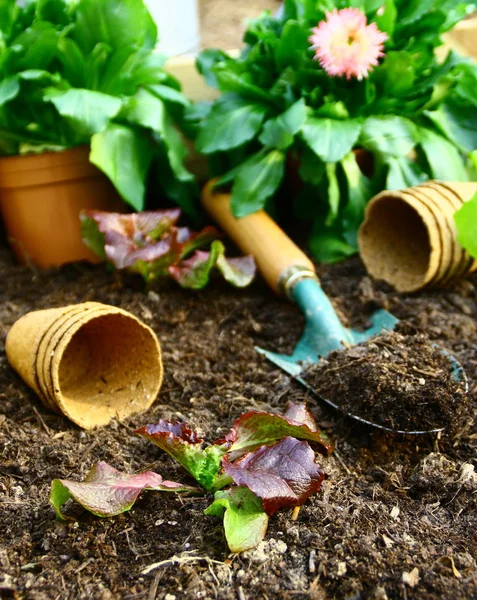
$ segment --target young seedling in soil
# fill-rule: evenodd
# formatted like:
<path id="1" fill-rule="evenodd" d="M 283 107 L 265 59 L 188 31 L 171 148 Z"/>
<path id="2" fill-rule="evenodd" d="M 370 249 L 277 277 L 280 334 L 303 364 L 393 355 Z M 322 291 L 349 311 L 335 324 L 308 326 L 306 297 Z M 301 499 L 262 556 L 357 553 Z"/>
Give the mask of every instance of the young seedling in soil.
<path id="1" fill-rule="evenodd" d="M 232 552 L 239 552 L 255 547 L 265 536 L 270 516 L 280 508 L 301 506 L 309 497 L 320 489 L 325 474 L 315 462 L 315 453 L 308 441 L 315 444 L 322 453 L 329 454 L 333 447 L 319 431 L 315 421 L 304 405 L 290 403 L 284 415 L 252 411 L 244 414 L 236 420 L 226 437 L 209 445 L 184 423 L 164 420 L 138 429 L 136 433 L 156 444 L 184 467 L 203 489 L 163 479 L 159 474 L 149 471 L 135 475 L 123 474 L 103 461 L 94 465 L 83 482 L 55 479 L 51 487 L 50 500 L 59 519 L 66 519 L 61 509 L 68 499 L 73 498 L 87 510 L 100 517 L 112 516 L 130 510 L 142 490 L 195 493 L 214 492 L 214 502 L 206 509 L 205 514 L 223 517 L 226 540 Z"/>
<path id="2" fill-rule="evenodd" d="M 183 288 L 202 289 L 208 282 L 212 271 L 215 267 L 228 282 L 237 287 L 244 287 L 250 284 L 255 275 L 256 269 L 253 258 L 249 256 L 225 259 L 225 246 L 217 239 L 221 234 L 214 228 L 209 226 L 197 233 L 186 227 L 175 226 L 181 215 L 181 209 L 149 211 L 127 215 L 102 211 L 86 210 L 81 213 L 82 235 L 84 243 L 98 255 L 119 270 L 126 270 L 141 274 L 147 283 L 160 277 L 173 277 Z M 210 245 L 210 250 L 207 252 L 199 249 Z"/>
<path id="3" fill-rule="evenodd" d="M 436 345 L 432 344 L 424 334 L 407 335 L 397 332 L 390 332 L 348 349 L 333 352 L 325 359 L 307 369 L 302 378 L 325 397 L 333 400 L 343 411 L 393 430 L 417 431 L 445 429 L 450 433 L 457 428 L 467 410 L 465 382 L 456 380 L 452 375 L 452 365 L 446 353 Z"/>

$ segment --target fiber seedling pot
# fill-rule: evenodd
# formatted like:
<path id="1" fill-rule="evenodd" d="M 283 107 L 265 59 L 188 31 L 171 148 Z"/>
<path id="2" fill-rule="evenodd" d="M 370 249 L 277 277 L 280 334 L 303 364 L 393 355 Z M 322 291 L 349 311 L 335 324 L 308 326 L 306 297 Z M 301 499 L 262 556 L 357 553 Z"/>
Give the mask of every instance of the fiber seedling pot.
<path id="1" fill-rule="evenodd" d="M 95 209 L 124 212 L 125 208 L 116 191 L 105 175 L 89 162 L 89 147 L 81 146 L 64 151 L 0 158 L 0 208 L 7 236 L 18 260 L 22 263 L 31 262 L 41 267 L 55 266 L 80 260 L 95 262 L 99 260 L 81 241 L 79 214 L 81 209 Z"/>
<path id="2" fill-rule="evenodd" d="M 72 421 L 86 429 L 106 424 L 113 418 L 122 419 L 149 408 L 156 398 L 162 382 L 163 370 L 159 342 L 154 332 L 130 313 L 115 307 L 92 302 L 65 307 L 31 312 L 18 320 L 9 331 L 6 342 L 6 352 L 9 363 L 36 393 L 48 408 L 65 415 Z"/>
<path id="3" fill-rule="evenodd" d="M 400 292 L 412 292 L 427 286 L 445 286 L 460 277 L 466 276 L 476 268 L 476 263 L 460 245 L 457 240 L 457 232 L 453 215 L 477 190 L 477 183 L 452 183 L 433 181 L 400 191 L 386 191 L 379 194 L 370 201 L 366 209 L 365 219 L 359 231 L 358 241 L 361 257 L 368 271 L 372 277 L 386 281 Z"/>

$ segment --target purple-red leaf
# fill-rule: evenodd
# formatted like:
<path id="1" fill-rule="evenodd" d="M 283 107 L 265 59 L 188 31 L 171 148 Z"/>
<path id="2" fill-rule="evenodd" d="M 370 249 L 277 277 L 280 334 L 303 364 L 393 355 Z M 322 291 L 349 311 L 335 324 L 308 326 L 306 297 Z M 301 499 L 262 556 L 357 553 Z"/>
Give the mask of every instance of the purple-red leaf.
<path id="1" fill-rule="evenodd" d="M 85 244 L 101 257 L 106 259 L 118 269 L 126 269 L 139 273 L 148 281 L 152 280 L 160 276 L 170 275 L 183 287 L 199 289 L 207 284 L 211 270 L 216 267 L 228 282 L 238 287 L 244 287 L 251 282 L 255 274 L 255 264 L 252 257 L 225 259 L 224 246 L 216 239 L 221 234 L 213 227 L 206 227 L 200 232 L 194 232 L 185 227 L 176 227 L 175 225 L 180 216 L 180 209 L 169 210 L 150 211 L 125 215 L 92 210 L 84 211 L 80 214 L 82 236 Z M 210 252 L 203 252 L 198 249 L 210 244 Z"/>
<path id="2" fill-rule="evenodd" d="M 63 505 L 71 496 L 86 509 L 96 515 L 101 517 L 112 516 L 130 510 L 140 493 L 144 490 L 173 491 L 178 492 L 198 492 L 196 488 L 179 483 L 165 480 L 158 474 L 151 471 L 147 471 L 136 475 L 123 473 L 119 471 L 105 462 L 99 462 L 91 468 L 83 482 L 55 479 L 52 483 L 50 495 L 50 501 L 55 509 L 57 515 L 61 520 L 65 518 L 61 511 Z"/>
<path id="3" fill-rule="evenodd" d="M 308 443 L 290 437 L 286 437 L 272 447 L 265 446 L 254 452 L 248 454 L 234 463 L 230 463 L 228 455 L 222 459 L 222 463 L 224 470 L 234 481 L 239 486 L 246 486 L 257 496 L 262 499 L 264 511 L 271 516 L 278 508 L 302 505 L 308 497 L 318 491 L 324 478 L 324 473 L 314 462 L 314 453 Z"/>
<path id="4" fill-rule="evenodd" d="M 256 272 L 256 267 L 253 258 L 249 256 L 232 259 L 225 259 L 225 249 L 223 245 L 220 241 L 216 240 L 211 243 L 210 252 L 206 252 L 198 250 L 190 257 L 175 264 L 169 267 L 169 272 L 174 279 L 183 287 L 198 289 L 203 288 L 207 283 L 209 279 L 211 270 L 216 266 L 227 281 L 237 287 L 244 287 L 250 284 L 254 277 Z"/>
<path id="5" fill-rule="evenodd" d="M 177 240 L 180 245 L 180 257 L 181 259 L 185 258 L 194 251 L 211 243 L 220 236 L 219 232 L 213 227 L 207 226 L 200 232 L 194 232 L 185 227 L 177 228 Z"/>
<path id="6" fill-rule="evenodd" d="M 181 287 L 193 289 L 201 289 L 209 282 L 210 273 L 214 266 L 216 261 L 216 257 L 211 248 L 211 252 L 206 252 L 198 250 L 190 257 L 177 264 L 171 265 L 168 270 L 172 278 L 178 282 Z"/>
<path id="7" fill-rule="evenodd" d="M 247 452 L 264 445 L 273 443 L 285 436 L 291 436 L 295 438 L 302 439 L 317 443 L 321 452 L 328 455 L 332 450 L 332 446 L 325 436 L 319 432 L 315 421 L 304 405 L 289 405 L 284 416 L 265 412 L 251 411 L 242 415 L 235 421 L 231 430 L 226 436 L 225 441 L 231 444 L 229 451 L 232 455 L 232 459 L 242 455 Z"/>
<path id="8" fill-rule="evenodd" d="M 318 425 L 315 419 L 304 403 L 297 403 L 289 402 L 286 408 L 283 416 L 288 419 L 301 424 L 307 425 L 311 431 L 318 431 Z"/>
<path id="9" fill-rule="evenodd" d="M 177 442 L 180 443 L 186 443 L 200 446 L 203 442 L 203 439 L 198 436 L 194 431 L 190 429 L 186 423 L 177 421 L 173 422 L 161 419 L 155 424 L 145 425 L 134 432 L 156 443 L 156 439 L 163 439 L 166 444 Z"/>
<path id="10" fill-rule="evenodd" d="M 178 422 L 172 423 L 161 419 L 157 424 L 148 425 L 137 430 L 136 433 L 154 443 L 176 460 L 206 489 L 211 489 L 215 483 L 220 467 L 221 460 L 226 451 L 226 447 L 217 445 L 204 447 L 203 440 L 199 437 L 183 423 Z"/>

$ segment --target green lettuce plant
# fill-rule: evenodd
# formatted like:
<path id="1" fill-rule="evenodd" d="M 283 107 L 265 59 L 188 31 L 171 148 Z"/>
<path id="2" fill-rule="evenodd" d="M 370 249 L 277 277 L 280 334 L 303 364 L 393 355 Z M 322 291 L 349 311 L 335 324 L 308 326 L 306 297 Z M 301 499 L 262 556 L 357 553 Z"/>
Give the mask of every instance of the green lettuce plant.
<path id="1" fill-rule="evenodd" d="M 198 68 L 209 84 L 223 92 L 213 104 L 193 108 L 188 117 L 197 127 L 196 148 L 209 156 L 212 174 L 222 176 L 218 184 L 231 186 L 233 211 L 238 218 L 262 208 L 273 211 L 278 198 L 290 201 L 296 218 L 312 224 L 310 246 L 317 258 L 323 261 L 334 261 L 356 251 L 356 236 L 367 201 L 378 191 L 412 186 L 430 178 L 463 182 L 476 177 L 477 137 L 477 65 L 451 52 L 439 58 L 436 50 L 443 44 L 441 36 L 473 9 L 472 3 L 449 0 L 286 0 L 282 14 L 274 18 L 268 12 L 249 24 L 244 37 L 245 47 L 237 58 L 218 50 L 205 50 L 198 58 Z M 376 46 L 374 56 L 360 70 L 338 64 L 348 44 L 354 43 L 355 30 L 340 50 L 316 47 L 318 24 L 329 21 L 331 13 L 344 22 L 343 9 L 358 9 L 370 28 L 363 35 Z"/>
<path id="2" fill-rule="evenodd" d="M 167 194 L 186 208 L 191 208 L 189 191 L 194 179 L 184 166 L 183 161 L 186 151 L 176 125 L 181 123 L 184 110 L 189 103 L 180 92 L 180 84 L 164 70 L 164 57 L 154 51 L 157 40 L 157 28 L 142 0 L 2 0 L 0 4 L 0 153 L 4 155 L 58 151 L 83 144 L 91 144 L 90 161 L 108 176 L 124 200 L 137 210 L 143 209 L 147 175 L 153 162 L 160 173 L 160 182 Z"/>

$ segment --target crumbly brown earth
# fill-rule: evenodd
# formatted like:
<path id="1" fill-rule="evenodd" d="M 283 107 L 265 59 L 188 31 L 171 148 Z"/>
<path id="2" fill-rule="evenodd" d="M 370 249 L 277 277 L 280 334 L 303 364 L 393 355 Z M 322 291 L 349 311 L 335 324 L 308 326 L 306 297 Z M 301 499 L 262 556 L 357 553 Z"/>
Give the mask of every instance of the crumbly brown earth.
<path id="1" fill-rule="evenodd" d="M 0 596 L 5 598 L 102 600 L 143 598 L 304 599 L 466 599 L 477 597 L 477 432 L 473 419 L 477 402 L 477 276 L 450 290 L 400 296 L 369 279 L 356 259 L 320 271 L 323 285 L 347 325 L 364 326 L 370 313 L 378 307 L 386 308 L 453 352 L 465 368 L 469 378 L 471 415 L 456 433 L 415 437 L 386 434 L 346 418 L 321 403 L 255 351 L 254 345 L 289 353 L 302 332 L 303 321 L 295 305 L 274 297 L 260 281 L 242 292 L 217 282 L 204 292 L 188 292 L 167 281 L 147 290 L 139 279 L 107 273 L 103 267 L 78 264 L 47 272 L 14 265 L 7 249 L 0 251 L 0 525 Z M 187 474 L 156 447 L 133 435 L 133 429 L 161 418 L 185 419 L 204 436 L 214 438 L 227 432 L 232 420 L 248 409 L 282 410 L 288 400 L 307 401 L 319 422 L 336 443 L 336 453 L 320 460 L 327 476 L 321 491 L 302 508 L 296 522 L 288 509 L 273 515 L 265 542 L 258 549 L 234 557 L 228 553 L 219 519 L 202 515 L 212 499 L 145 492 L 130 512 L 111 519 L 100 519 L 78 510 L 79 521 L 59 523 L 48 501 L 50 481 L 55 478 L 82 478 L 93 464 L 102 459 L 129 473 L 151 468 L 169 479 L 189 481 Z M 160 396 L 151 411 L 88 433 L 45 408 L 8 365 L 2 346 L 11 323 L 28 311 L 88 300 L 113 304 L 130 311 L 156 330 L 162 343 L 166 376 Z M 146 575 L 143 571 L 158 561 L 161 565 Z"/>
<path id="2" fill-rule="evenodd" d="M 432 343 L 424 333 L 403 334 L 395 330 L 376 337 L 364 343 L 332 353 L 306 369 L 302 376 L 322 397 L 331 401 L 346 413 L 394 431 L 417 432 L 445 429 L 449 433 L 456 431 L 469 416 L 465 378 L 455 374 L 456 361 L 438 345 Z"/>

